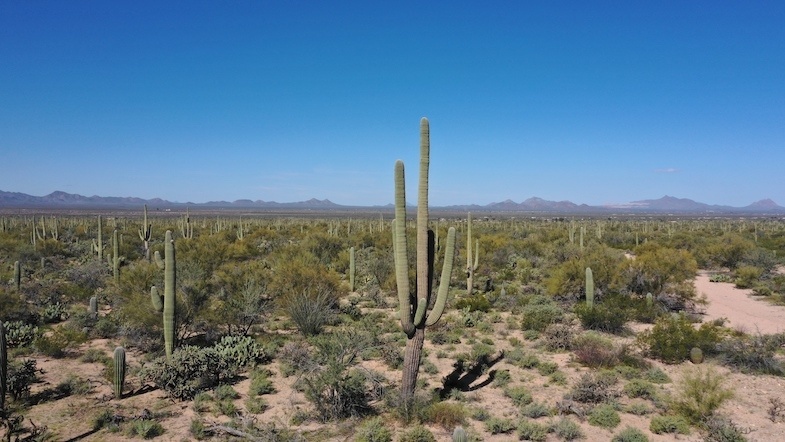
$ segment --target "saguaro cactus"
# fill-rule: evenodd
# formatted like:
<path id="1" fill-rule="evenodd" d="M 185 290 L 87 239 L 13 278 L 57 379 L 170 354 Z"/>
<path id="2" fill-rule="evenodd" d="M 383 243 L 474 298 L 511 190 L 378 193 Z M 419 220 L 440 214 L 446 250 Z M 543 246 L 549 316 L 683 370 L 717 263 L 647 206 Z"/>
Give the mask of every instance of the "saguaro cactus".
<path id="1" fill-rule="evenodd" d="M 126 358 L 125 349 L 122 347 L 116 347 L 114 351 L 114 371 L 113 382 L 115 398 L 120 400 L 122 397 L 122 392 L 125 378 L 126 362 Z"/>
<path id="2" fill-rule="evenodd" d="M 155 261 L 159 268 L 163 269 L 165 273 L 164 286 L 164 294 L 162 300 L 157 288 L 152 285 L 150 294 L 153 307 L 159 312 L 163 311 L 163 318 L 165 349 L 167 357 L 170 357 L 175 347 L 175 322 L 176 304 L 175 297 L 176 279 L 175 248 L 171 230 L 167 230 L 165 234 L 165 240 L 164 259 L 162 260 L 157 250 L 155 253 Z"/>
<path id="3" fill-rule="evenodd" d="M 97 298 L 96 296 L 92 296 L 89 300 L 89 311 L 90 315 L 93 319 L 97 318 L 98 314 L 98 307 Z"/>
<path id="4" fill-rule="evenodd" d="M 429 230 L 428 189 L 429 155 L 430 148 L 428 119 L 422 118 L 420 126 L 421 141 L 416 234 L 416 287 L 414 293 L 410 292 L 409 275 L 409 261 L 407 251 L 404 164 L 400 160 L 395 163 L 395 216 L 393 232 L 394 253 L 400 317 L 402 328 L 408 339 L 404 356 L 401 393 L 402 406 L 408 407 L 413 397 L 420 364 L 426 327 L 436 324 L 443 313 L 447 297 L 453 264 L 455 241 L 455 228 L 449 228 L 444 263 L 437 295 L 431 311 L 426 311 L 432 300 L 435 248 L 433 231 Z"/>
<path id="5" fill-rule="evenodd" d="M 8 363 L 7 354 L 7 347 L 5 327 L 2 321 L 0 321 L 0 411 L 4 410 L 4 406 L 7 387 L 7 367 Z"/>
<path id="6" fill-rule="evenodd" d="M 147 206 L 145 203 L 144 208 L 144 216 L 142 228 L 138 232 L 140 238 L 143 242 L 144 252 L 145 259 L 149 261 L 150 259 L 149 243 L 151 236 L 151 230 L 152 224 L 148 223 L 147 210 Z"/>
<path id="7" fill-rule="evenodd" d="M 115 283 L 119 283 L 119 271 L 120 261 L 119 252 L 119 248 L 118 229 L 113 229 L 112 244 L 113 253 L 112 260 L 113 278 Z"/>
<path id="8" fill-rule="evenodd" d="M 594 291 L 595 287 L 594 286 L 593 273 L 591 268 L 587 267 L 585 271 L 585 287 L 586 303 L 589 308 L 593 307 L 594 301 Z"/>
<path id="9" fill-rule="evenodd" d="M 468 437 L 466 432 L 462 426 L 457 426 L 456 428 L 455 426 L 452 436 L 452 441 L 455 442 L 466 442 L 468 441 Z"/>
<path id="10" fill-rule="evenodd" d="M 355 269 L 356 271 L 355 262 L 355 248 L 351 247 L 349 250 L 349 277 L 350 291 L 353 292 L 355 291 Z"/>
<path id="11" fill-rule="evenodd" d="M 14 264 L 14 272 L 13 276 L 14 280 L 14 288 L 18 293 L 21 289 L 21 266 L 19 261 L 15 261 Z"/>
<path id="12" fill-rule="evenodd" d="M 472 263 L 472 221 L 471 214 L 469 211 L 467 222 L 467 250 L 466 254 L 467 262 L 466 270 L 467 276 L 467 296 L 472 296 L 474 275 L 478 267 L 479 247 L 479 242 L 477 241 L 475 248 L 474 260 Z"/>
<path id="13" fill-rule="evenodd" d="M 97 243 L 94 238 L 92 245 L 93 251 L 95 251 L 99 260 L 103 259 L 103 252 L 102 229 L 102 219 L 101 215 L 98 215 L 98 224 Z"/>

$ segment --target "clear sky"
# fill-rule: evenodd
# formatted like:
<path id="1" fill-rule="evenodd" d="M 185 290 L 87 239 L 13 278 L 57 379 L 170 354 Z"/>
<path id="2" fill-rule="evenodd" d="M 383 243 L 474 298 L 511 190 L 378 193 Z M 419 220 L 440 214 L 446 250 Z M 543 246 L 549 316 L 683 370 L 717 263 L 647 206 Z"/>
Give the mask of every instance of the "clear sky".
<path id="1" fill-rule="evenodd" d="M 427 115 L 431 124 L 431 205 L 521 201 L 532 196 L 590 204 L 617 203 L 671 195 L 711 204 L 742 206 L 767 197 L 785 206 L 785 2 L 779 1 L 444 1 L 29 1 L 0 1 L 0 190 L 42 195 L 58 190 L 85 195 L 155 197 L 181 202 L 245 199 L 288 202 L 317 198 L 348 205 L 383 205 L 393 201 L 393 168 L 396 158 L 406 161 L 409 202 L 415 203 L 420 118 Z"/>

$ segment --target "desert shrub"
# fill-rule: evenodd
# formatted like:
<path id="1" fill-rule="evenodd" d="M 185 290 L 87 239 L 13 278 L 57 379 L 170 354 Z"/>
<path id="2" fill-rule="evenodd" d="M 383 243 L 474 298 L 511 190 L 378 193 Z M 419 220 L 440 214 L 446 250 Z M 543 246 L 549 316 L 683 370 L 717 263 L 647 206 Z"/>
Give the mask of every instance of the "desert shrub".
<path id="1" fill-rule="evenodd" d="M 760 279 L 763 273 L 763 270 L 757 267 L 746 265 L 740 265 L 735 272 L 735 281 L 736 287 L 743 289 L 747 289 L 755 286 Z"/>
<path id="2" fill-rule="evenodd" d="M 484 294 L 476 293 L 471 296 L 462 298 L 456 302 L 455 307 L 460 310 L 468 309 L 468 311 L 472 312 L 477 311 L 484 312 L 488 312 L 491 308 L 491 304 Z"/>
<path id="3" fill-rule="evenodd" d="M 591 331 L 577 336 L 573 341 L 572 350 L 576 357 L 576 360 L 582 364 L 592 368 L 603 367 L 613 367 L 621 362 L 620 354 L 621 350 L 609 339 L 595 332 Z"/>
<path id="4" fill-rule="evenodd" d="M 574 307 L 574 311 L 585 329 L 614 333 L 621 332 L 631 315 L 631 310 L 629 307 L 629 298 L 618 295 L 606 296 L 608 297 L 590 307 L 585 303 L 578 304 Z"/>
<path id="5" fill-rule="evenodd" d="M 683 416 L 675 415 L 660 415 L 652 418 L 650 422 L 649 430 L 656 434 L 690 434 L 690 424 Z"/>
<path id="6" fill-rule="evenodd" d="M 524 406 L 532 402 L 533 398 L 530 392 L 525 386 L 520 385 L 518 386 L 510 387 L 505 389 L 504 392 L 505 396 L 509 397 L 515 405 L 519 407 Z"/>
<path id="7" fill-rule="evenodd" d="M 462 404 L 453 402 L 437 402 L 428 407 L 425 413 L 426 415 L 426 421 L 440 426 L 446 430 L 450 430 L 458 425 L 466 424 L 466 412 L 465 408 Z"/>
<path id="8" fill-rule="evenodd" d="M 213 393 L 214 398 L 218 401 L 229 400 L 234 400 L 240 397 L 239 393 L 230 385 L 223 384 L 225 385 L 220 385 L 214 388 Z"/>
<path id="9" fill-rule="evenodd" d="M 633 379 L 626 384 L 623 388 L 624 393 L 631 398 L 636 398 L 653 399 L 656 395 L 656 388 L 654 384 L 648 381 L 641 379 Z"/>
<path id="10" fill-rule="evenodd" d="M 706 354 L 712 354 L 716 352 L 716 345 L 722 340 L 724 333 L 719 325 L 713 322 L 702 324 L 700 328 L 696 330 L 688 318 L 684 315 L 675 315 L 665 316 L 658 319 L 651 330 L 641 333 L 638 337 L 638 341 L 649 353 L 653 357 L 667 363 L 679 363 L 688 359 L 690 350 L 694 347 L 700 348 Z"/>
<path id="11" fill-rule="evenodd" d="M 248 397 L 244 403 L 247 411 L 252 414 L 261 414 L 269 408 L 269 405 L 266 400 L 262 397 Z"/>
<path id="12" fill-rule="evenodd" d="M 257 342 L 250 336 L 225 336 L 219 342 L 214 345 L 214 349 L 222 359 L 236 368 L 254 367 L 258 364 L 268 362 L 270 359 L 263 346 Z"/>
<path id="13" fill-rule="evenodd" d="M 328 335 L 321 335 L 313 338 L 312 342 L 316 349 L 315 359 L 319 367 L 306 372 L 302 379 L 305 396 L 315 407 L 320 419 L 326 421 L 361 415 L 370 410 L 369 398 L 366 386 L 366 376 L 360 370 L 351 368 L 355 363 L 360 351 L 368 345 L 369 337 L 352 330 L 340 330 Z"/>
<path id="14" fill-rule="evenodd" d="M 526 419 L 522 419 L 517 426 L 517 432 L 519 440 L 541 442 L 547 440 L 548 427 L 533 421 Z"/>
<path id="15" fill-rule="evenodd" d="M 649 440 L 647 436 L 643 432 L 636 428 L 628 426 L 611 438 L 611 442 L 648 442 Z"/>
<path id="16" fill-rule="evenodd" d="M 768 297 L 773 295 L 774 291 L 769 287 L 765 285 L 757 285 L 752 288 L 752 294 L 756 296 Z"/>
<path id="17" fill-rule="evenodd" d="M 571 349 L 573 340 L 575 336 L 575 332 L 572 326 L 568 324 L 549 324 L 543 331 L 542 336 L 543 342 L 546 348 L 551 351 L 566 350 Z"/>
<path id="18" fill-rule="evenodd" d="M 144 439 L 152 439 L 164 433 L 164 429 L 162 425 L 156 421 L 149 419 L 139 419 L 133 421 L 129 427 L 128 432 L 130 436 L 138 436 Z"/>
<path id="19" fill-rule="evenodd" d="M 492 417 L 485 422 L 486 430 L 492 434 L 504 434 L 509 433 L 516 429 L 516 425 L 514 423 L 512 419 L 504 418 Z"/>
<path id="20" fill-rule="evenodd" d="M 38 328 L 34 325 L 26 323 L 22 321 L 11 321 L 3 323 L 6 331 L 6 343 L 9 348 L 25 347 L 33 343 L 38 336 Z"/>
<path id="21" fill-rule="evenodd" d="M 550 361 L 545 361 L 547 362 L 542 362 L 537 366 L 537 370 L 540 375 L 545 376 L 551 375 L 557 371 L 559 367 L 557 363 Z"/>
<path id="22" fill-rule="evenodd" d="M 609 429 L 615 428 L 621 421 L 618 413 L 610 404 L 602 404 L 592 409 L 589 414 L 588 421 L 591 425 Z"/>
<path id="23" fill-rule="evenodd" d="M 33 344 L 36 350 L 47 356 L 58 358 L 63 357 L 67 351 L 74 348 L 88 340 L 86 334 L 80 330 L 65 325 L 54 329 L 49 335 L 41 335 L 37 337 Z"/>
<path id="24" fill-rule="evenodd" d="M 676 393 L 669 403 L 672 411 L 684 417 L 691 423 L 696 425 L 706 421 L 725 401 L 733 397 L 733 391 L 724 387 L 724 377 L 711 368 L 704 369 L 695 369 L 686 371 L 683 377 L 677 386 Z"/>
<path id="25" fill-rule="evenodd" d="M 321 333 L 323 327 L 332 321 L 336 304 L 336 296 L 333 292 L 327 291 L 319 291 L 315 292 L 306 292 L 298 294 L 291 294 L 283 298 L 283 309 L 289 316 L 303 335 L 309 336 Z"/>
<path id="26" fill-rule="evenodd" d="M 432 433 L 425 427 L 421 425 L 415 425 L 402 433 L 399 437 L 398 442 L 436 442 L 436 439 Z"/>
<path id="27" fill-rule="evenodd" d="M 28 397 L 30 392 L 31 386 L 37 379 L 37 375 L 40 371 L 35 360 L 30 359 L 22 361 L 9 361 L 7 368 L 7 377 L 6 386 L 8 394 L 15 400 L 24 399 Z"/>
<path id="28" fill-rule="evenodd" d="M 520 412 L 523 416 L 534 419 L 549 416 L 550 412 L 549 408 L 545 405 L 539 402 L 533 402 L 528 404 L 521 408 Z"/>
<path id="29" fill-rule="evenodd" d="M 257 368 L 251 372 L 250 377 L 251 382 L 249 388 L 249 396 L 255 396 L 274 393 L 275 389 L 273 382 L 269 379 L 272 374 L 273 373 L 266 369 L 259 369 Z"/>
<path id="30" fill-rule="evenodd" d="M 220 357 L 214 348 L 200 348 L 192 346 L 184 346 L 175 350 L 170 358 L 160 357 L 145 366 L 138 374 L 143 381 L 151 382 L 163 390 L 172 398 L 184 400 L 192 399 L 196 393 L 219 384 L 221 380 L 233 376 L 234 372 L 228 363 Z"/>
<path id="31" fill-rule="evenodd" d="M 652 412 L 651 408 L 644 402 L 632 402 L 623 409 L 627 413 L 638 416 L 643 416 L 648 414 Z"/>
<path id="32" fill-rule="evenodd" d="M 92 391 L 92 386 L 89 380 L 83 379 L 70 373 L 62 382 L 55 387 L 55 390 L 66 395 L 86 395 Z"/>
<path id="33" fill-rule="evenodd" d="M 720 415 L 714 415 L 703 423 L 704 428 L 706 433 L 704 439 L 707 442 L 746 442 L 747 438 L 743 435 L 750 431 L 738 427 L 730 418 Z"/>
<path id="34" fill-rule="evenodd" d="M 584 436 L 581 430 L 579 425 L 571 419 L 566 417 L 561 419 L 553 425 L 552 429 L 556 436 L 564 440 L 569 441 L 581 438 Z"/>
<path id="35" fill-rule="evenodd" d="M 583 403 L 600 403 L 607 402 L 619 396 L 619 393 L 613 387 L 617 382 L 616 377 L 610 373 L 606 372 L 601 372 L 597 373 L 584 373 L 576 382 L 568 394 L 569 398 L 575 401 Z"/>
<path id="36" fill-rule="evenodd" d="M 670 383 L 671 381 L 670 377 L 661 369 L 657 367 L 652 367 L 644 372 L 642 378 L 656 384 Z"/>
<path id="37" fill-rule="evenodd" d="M 277 355 L 277 357 L 281 365 L 281 372 L 283 376 L 287 377 L 299 371 L 307 371 L 316 364 L 312 354 L 312 351 L 306 343 L 302 341 L 289 341 L 282 346 Z"/>
<path id="38" fill-rule="evenodd" d="M 548 325 L 556 323 L 562 322 L 564 315 L 564 311 L 559 305 L 547 298 L 540 296 L 534 296 L 522 309 L 522 314 L 523 318 L 521 324 L 522 330 L 532 330 L 542 332 Z"/>
<path id="39" fill-rule="evenodd" d="M 539 365 L 540 361 L 536 354 L 524 351 L 518 348 L 506 353 L 505 357 L 507 361 L 521 368 L 528 369 L 534 368 Z"/>
<path id="40" fill-rule="evenodd" d="M 512 377 L 509 370 L 500 370 L 496 372 L 496 375 L 493 380 L 494 384 L 502 388 L 506 387 L 512 381 Z"/>
<path id="41" fill-rule="evenodd" d="M 354 441 L 357 442 L 392 442 L 392 432 L 387 427 L 383 418 L 378 416 L 366 420 L 359 426 Z"/>
<path id="42" fill-rule="evenodd" d="M 775 353 L 783 344 L 785 334 L 771 335 L 758 334 L 751 336 L 735 336 L 727 339 L 718 344 L 719 360 L 725 365 L 742 372 L 759 373 L 778 375 L 785 375 L 785 368 L 780 360 L 775 357 Z"/>

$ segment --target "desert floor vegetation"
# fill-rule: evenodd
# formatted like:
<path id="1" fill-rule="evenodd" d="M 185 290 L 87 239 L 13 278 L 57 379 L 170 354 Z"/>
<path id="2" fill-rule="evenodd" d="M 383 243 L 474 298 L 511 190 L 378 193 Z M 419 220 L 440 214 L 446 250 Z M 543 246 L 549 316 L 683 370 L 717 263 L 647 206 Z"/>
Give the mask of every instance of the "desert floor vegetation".
<path id="1" fill-rule="evenodd" d="M 785 225 L 778 219 L 736 219 L 553 217 L 514 218 L 497 214 L 430 214 L 437 268 L 451 258 L 455 269 L 446 282 L 434 271 L 432 287 L 447 286 L 446 307 L 438 322 L 427 326 L 412 399 L 400 402 L 407 336 L 401 326 L 390 213 L 343 216 L 326 213 L 319 216 L 155 212 L 144 217 L 140 211 L 93 214 L 36 213 L 0 215 L 0 319 L 3 325 L 1 435 L 8 440 L 91 440 L 448 441 L 459 426 L 468 440 L 603 440 L 626 441 L 707 440 L 779 440 L 785 415 L 785 276 L 781 271 Z M 456 230 L 454 256 L 444 256 L 450 228 Z M 405 255 L 416 259 L 413 228 Z M 416 286 L 412 265 L 406 277 Z"/>

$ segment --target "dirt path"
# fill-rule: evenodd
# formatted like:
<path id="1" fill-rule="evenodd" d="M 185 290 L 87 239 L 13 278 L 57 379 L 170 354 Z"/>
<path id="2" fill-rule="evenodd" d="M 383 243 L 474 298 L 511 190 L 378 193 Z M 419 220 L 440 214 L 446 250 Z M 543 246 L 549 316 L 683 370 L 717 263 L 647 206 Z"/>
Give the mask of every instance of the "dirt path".
<path id="1" fill-rule="evenodd" d="M 709 303 L 704 318 L 704 322 L 723 317 L 728 319 L 727 326 L 749 333 L 775 334 L 785 331 L 785 307 L 775 306 L 763 300 L 750 295 L 752 291 L 737 288 L 731 283 L 723 283 L 709 282 L 709 273 L 701 270 L 695 280 L 695 286 L 698 294 L 705 294 Z"/>

